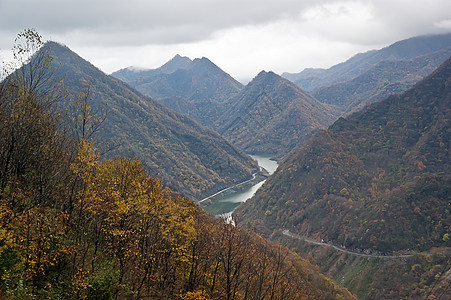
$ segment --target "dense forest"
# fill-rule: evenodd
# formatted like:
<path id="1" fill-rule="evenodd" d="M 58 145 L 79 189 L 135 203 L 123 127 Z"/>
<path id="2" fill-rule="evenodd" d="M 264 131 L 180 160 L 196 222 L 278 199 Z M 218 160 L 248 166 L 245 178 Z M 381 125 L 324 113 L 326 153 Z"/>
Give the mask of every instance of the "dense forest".
<path id="1" fill-rule="evenodd" d="M 367 106 L 361 111 L 336 121 L 329 129 L 321 131 L 302 147 L 295 150 L 283 160 L 278 169 L 258 191 L 255 196 L 237 209 L 236 215 L 242 224 L 264 235 L 280 241 L 311 261 L 320 265 L 320 270 L 331 275 L 362 299 L 380 299 L 408 297 L 414 299 L 424 299 L 430 297 L 449 297 L 449 276 L 451 220 L 450 134 L 451 104 L 451 59 L 448 60 L 434 72 L 405 93 L 391 96 L 384 100 Z M 309 245 L 303 241 L 290 239 L 283 235 L 283 228 L 302 236 L 359 253 L 365 253 L 373 258 L 359 257 L 335 250 L 330 247 Z M 396 258 L 391 260 L 384 257 L 394 254 L 410 254 L 404 259 Z"/>
<path id="2" fill-rule="evenodd" d="M 50 48 L 42 47 L 40 36 L 34 30 L 26 30 L 18 36 L 13 53 L 19 68 L 2 81 L 0 87 L 0 231 L 0 298 L 23 299 L 108 299 L 112 298 L 129 299 L 151 298 L 170 299 L 353 299 L 348 292 L 320 274 L 316 268 L 282 246 L 268 242 L 256 235 L 208 215 L 192 202 L 167 189 L 157 178 L 149 177 L 140 161 L 130 158 L 117 157 L 104 159 L 91 138 L 94 131 L 101 130 L 102 116 L 94 115 L 88 99 L 84 94 L 72 98 L 59 78 L 52 74 Z M 61 101 L 71 101 L 76 110 L 70 112 L 59 109 Z"/>
<path id="3" fill-rule="evenodd" d="M 382 251 L 397 251 L 405 249 L 426 250 L 433 246 L 449 246 L 450 223 L 450 163 L 449 154 L 450 132 L 450 86 L 451 60 L 448 60 L 431 75 L 402 95 L 394 95 L 346 118 L 340 118 L 328 129 L 317 134 L 305 145 L 287 157 L 276 172 L 256 195 L 254 199 L 241 209 L 239 216 L 252 223 L 268 229 L 287 227 L 353 248 L 370 248 Z"/>

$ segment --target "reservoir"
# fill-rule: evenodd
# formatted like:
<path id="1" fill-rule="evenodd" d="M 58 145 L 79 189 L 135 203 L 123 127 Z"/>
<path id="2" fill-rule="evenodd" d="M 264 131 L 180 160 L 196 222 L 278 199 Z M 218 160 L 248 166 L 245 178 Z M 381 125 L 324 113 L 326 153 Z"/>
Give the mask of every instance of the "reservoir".
<path id="1" fill-rule="evenodd" d="M 253 185 L 242 190 L 237 191 L 215 200 L 212 204 L 205 207 L 205 210 L 211 214 L 218 216 L 226 217 L 230 216 L 235 208 L 241 203 L 252 197 L 265 181 L 261 181 Z M 260 167 L 265 169 L 269 174 L 273 174 L 278 166 L 277 162 L 271 159 L 272 156 L 266 155 L 250 155 L 253 159 L 257 161 Z"/>
<path id="2" fill-rule="evenodd" d="M 271 159 L 272 156 L 268 155 L 250 155 L 252 158 L 258 162 L 259 166 L 265 169 L 271 175 L 275 172 L 278 166 L 278 163 L 274 160 Z"/>

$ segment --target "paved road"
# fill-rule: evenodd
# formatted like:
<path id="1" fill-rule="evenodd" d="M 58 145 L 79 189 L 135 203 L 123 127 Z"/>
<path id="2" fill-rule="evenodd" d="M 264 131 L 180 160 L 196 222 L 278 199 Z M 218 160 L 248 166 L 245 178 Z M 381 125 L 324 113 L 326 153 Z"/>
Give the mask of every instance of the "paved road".
<path id="1" fill-rule="evenodd" d="M 347 253 L 352 255 L 364 257 L 379 258 L 388 258 L 386 259 L 403 258 L 412 257 L 413 255 L 412 254 L 404 255 L 387 255 L 369 254 L 365 254 L 351 251 L 336 245 L 326 243 L 317 241 L 292 233 L 288 230 L 283 230 L 283 234 L 290 237 L 310 243 L 317 245 L 331 247 L 339 251 Z"/>
<path id="2" fill-rule="evenodd" d="M 198 201 L 197 203 L 201 203 L 209 199 L 227 191 L 242 185 L 247 183 L 250 182 L 256 178 L 257 173 L 253 173 L 255 174 L 252 174 L 252 178 L 248 180 L 242 182 L 232 186 L 219 191 L 220 192 L 218 192 L 203 199 Z"/>

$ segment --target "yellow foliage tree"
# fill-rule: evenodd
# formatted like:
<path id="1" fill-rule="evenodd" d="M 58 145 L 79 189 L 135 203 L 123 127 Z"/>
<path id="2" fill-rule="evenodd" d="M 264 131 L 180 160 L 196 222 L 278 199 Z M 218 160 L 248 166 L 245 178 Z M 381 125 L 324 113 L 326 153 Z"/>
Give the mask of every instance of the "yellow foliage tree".
<path id="1" fill-rule="evenodd" d="M 175 198 L 171 196 L 170 191 L 166 190 L 157 179 L 148 177 L 140 161 L 120 158 L 100 162 L 96 150 L 84 139 L 81 144 L 74 171 L 83 181 L 84 187 L 78 194 L 80 206 L 99 226 L 100 231 L 107 241 L 107 247 L 117 260 L 120 272 L 119 277 L 119 284 L 124 283 L 124 278 L 130 281 L 128 285 L 135 293 L 150 285 L 156 285 L 161 278 L 160 285 L 168 284 L 174 276 L 184 280 L 188 262 L 188 253 L 194 241 L 195 234 L 194 205 L 181 198 Z M 156 272 L 163 273 L 158 277 Z"/>

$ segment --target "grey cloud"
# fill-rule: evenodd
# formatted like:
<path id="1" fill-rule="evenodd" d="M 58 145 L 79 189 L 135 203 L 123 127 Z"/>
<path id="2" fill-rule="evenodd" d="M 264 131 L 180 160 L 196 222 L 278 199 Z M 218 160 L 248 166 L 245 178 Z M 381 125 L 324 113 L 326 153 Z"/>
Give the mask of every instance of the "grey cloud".
<path id="1" fill-rule="evenodd" d="M 395 41 L 417 35 L 430 33 L 451 32 L 451 1 L 445 0 L 406 0 L 190 0 L 0 0 L 0 50 L 9 50 L 17 33 L 26 28 L 35 28 L 47 39 L 52 39 L 66 44 L 76 51 L 82 50 L 87 59 L 109 72 L 132 64 L 153 67 L 158 56 L 160 63 L 177 53 L 195 56 L 205 56 L 221 62 L 221 67 L 228 68 L 243 78 L 252 77 L 259 68 L 283 70 L 287 66 L 322 67 L 339 62 L 358 52 L 385 46 Z"/>
<path id="2" fill-rule="evenodd" d="M 132 44 L 146 44 L 150 43 L 159 44 L 187 42 L 193 42 L 202 39 L 207 39 L 218 30 L 252 24 L 262 24 L 282 18 L 293 17 L 306 7 L 321 2 L 312 0 L 305 1 L 287 0 L 269 1 L 243 0 L 223 0 L 219 1 L 203 0 L 162 0 L 154 1 L 132 0 L 122 1 L 114 0 L 98 1 L 86 0 L 43 0 L 39 1 L 25 0 L 0 0 L 0 10 L 2 14 L 0 21 L 0 30 L 9 32 L 14 34 L 25 28 L 33 27 L 39 31 L 56 34 L 70 34 L 78 36 L 81 42 L 85 41 L 82 33 L 86 33 L 86 42 L 93 42 L 98 45 L 105 44 L 123 44 L 124 40 Z M 134 32 L 146 33 L 147 39 Z M 98 32 L 98 36 L 94 40 L 90 36 Z"/>
<path id="3" fill-rule="evenodd" d="M 50 36 L 70 36 L 76 44 L 88 44 L 94 46 L 120 46 L 125 44 L 132 46 L 155 44 L 171 44 L 190 43 L 210 39 L 217 31 L 248 25 L 256 26 L 287 19 L 298 20 L 302 13 L 310 8 L 325 5 L 345 3 L 359 3 L 370 6 L 374 18 L 373 25 L 360 28 L 353 28 L 345 32 L 340 28 L 333 28 L 334 24 L 318 24 L 304 34 L 318 34 L 328 38 L 343 39 L 352 43 L 375 44 L 398 38 L 419 34 L 436 32 L 447 30 L 434 27 L 438 23 L 451 18 L 451 2 L 444 0 L 434 0 L 434 5 L 425 5 L 426 1 L 382 0 L 362 0 L 358 1 L 338 0 L 275 0 L 271 1 L 251 0 L 69 0 L 0 0 L 0 37 L 8 35 L 10 40 L 0 39 L 0 48 L 4 48 L 16 34 L 25 28 L 33 27 L 43 34 Z"/>

